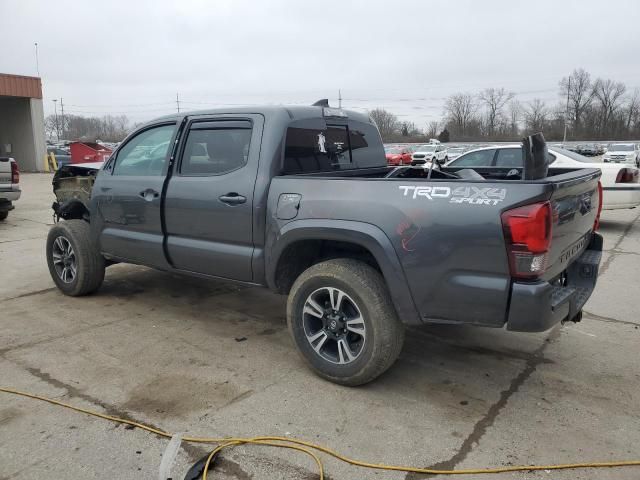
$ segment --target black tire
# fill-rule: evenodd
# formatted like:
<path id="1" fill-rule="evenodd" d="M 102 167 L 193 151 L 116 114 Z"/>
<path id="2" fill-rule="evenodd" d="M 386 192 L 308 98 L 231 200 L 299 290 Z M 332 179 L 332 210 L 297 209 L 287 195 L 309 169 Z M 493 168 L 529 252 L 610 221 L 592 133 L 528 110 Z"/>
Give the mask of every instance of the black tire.
<path id="1" fill-rule="evenodd" d="M 404 339 L 404 327 L 398 318 L 384 280 L 380 273 L 365 263 L 357 260 L 349 259 L 333 259 L 312 266 L 302 273 L 295 281 L 289 294 L 287 305 L 287 318 L 289 330 L 301 356 L 318 375 L 328 380 L 342 385 L 355 386 L 370 382 L 380 375 L 393 365 L 401 351 Z M 303 313 L 308 299 L 326 288 L 334 288 L 342 291 L 350 305 L 352 301 L 360 312 L 365 331 L 357 356 L 350 363 L 342 364 L 329 361 L 314 349 L 305 331 L 308 314 Z M 326 312 L 321 320 L 314 320 L 325 323 Z M 344 330 L 346 336 L 354 335 Z"/>
<path id="2" fill-rule="evenodd" d="M 9 211 L 0 211 L 0 221 L 5 221 L 8 216 Z"/>
<path id="3" fill-rule="evenodd" d="M 47 262 L 51 276 L 56 285 L 65 295 L 74 296 L 86 295 L 95 291 L 100 287 L 104 279 L 105 271 L 105 260 L 90 237 L 90 224 L 83 220 L 68 220 L 58 223 L 52 227 L 48 234 L 46 248 Z M 59 272 L 60 264 L 54 265 L 54 252 L 60 249 L 53 244 L 62 236 L 61 242 L 68 241 L 72 249 L 73 262 L 75 262 L 75 275 L 68 281 L 63 280 Z"/>

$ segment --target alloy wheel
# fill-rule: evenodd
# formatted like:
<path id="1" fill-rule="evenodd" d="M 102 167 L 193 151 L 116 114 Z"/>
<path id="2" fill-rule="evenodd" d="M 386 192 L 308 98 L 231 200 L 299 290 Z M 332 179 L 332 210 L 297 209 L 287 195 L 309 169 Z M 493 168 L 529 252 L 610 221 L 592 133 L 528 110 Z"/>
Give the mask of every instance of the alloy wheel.
<path id="1" fill-rule="evenodd" d="M 342 290 L 334 287 L 323 287 L 311 293 L 306 300 L 303 307 L 303 329 L 308 342 L 316 353 L 325 360 L 337 364 L 349 364 L 356 360 L 364 350 L 366 335 L 366 325 L 360 309 L 354 300 Z"/>
<path id="2" fill-rule="evenodd" d="M 77 273 L 77 260 L 73 249 L 69 240 L 63 236 L 58 236 L 54 241 L 52 247 L 52 253 L 53 265 L 57 275 L 65 283 L 71 283 L 75 280 Z"/>

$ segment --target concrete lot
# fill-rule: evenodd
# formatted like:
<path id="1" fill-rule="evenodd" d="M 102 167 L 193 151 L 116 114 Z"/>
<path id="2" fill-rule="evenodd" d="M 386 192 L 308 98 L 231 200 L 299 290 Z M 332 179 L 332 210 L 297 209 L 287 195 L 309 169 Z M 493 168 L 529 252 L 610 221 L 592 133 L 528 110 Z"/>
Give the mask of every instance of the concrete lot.
<path id="1" fill-rule="evenodd" d="M 308 371 L 296 353 L 285 328 L 285 299 L 263 290 L 179 277 L 139 267 L 120 265 L 109 268 L 102 290 L 87 298 L 67 298 L 54 289 L 44 259 L 44 241 L 52 220 L 50 175 L 22 175 L 23 195 L 6 223 L 0 224 L 0 385 L 53 397 L 87 408 L 135 419 L 172 431 L 211 436 L 291 435 L 323 443 L 348 455 L 368 461 L 453 468 L 525 464 L 640 459 L 640 322 L 637 310 L 640 264 L 639 210 L 604 212 L 602 226 L 607 245 L 599 286 L 587 306 L 583 323 L 564 326 L 543 334 L 517 334 L 490 329 L 437 326 L 411 330 L 398 364 L 376 382 L 353 390 L 322 381 Z M 0 394 L 0 479 L 155 478 L 167 440 L 36 401 Z M 312 461 L 302 456 L 265 447 L 244 447 L 225 454 L 218 479 L 317 478 Z M 483 478 L 639 479 L 640 468 L 615 470 L 524 473 L 483 476 Z M 328 459 L 326 463 L 330 479 L 417 479 L 421 476 L 361 470 Z M 182 479 L 189 465 L 206 452 L 200 445 L 181 449 L 172 478 Z"/>

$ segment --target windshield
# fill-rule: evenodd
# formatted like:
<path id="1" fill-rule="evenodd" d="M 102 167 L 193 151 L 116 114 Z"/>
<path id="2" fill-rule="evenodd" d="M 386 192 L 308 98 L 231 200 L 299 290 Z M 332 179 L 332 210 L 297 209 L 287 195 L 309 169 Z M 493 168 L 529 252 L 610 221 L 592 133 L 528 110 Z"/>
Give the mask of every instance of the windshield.
<path id="1" fill-rule="evenodd" d="M 611 144 L 607 147 L 609 151 L 634 151 L 634 145 L 630 144 Z"/>
<path id="2" fill-rule="evenodd" d="M 436 147 L 433 145 L 425 145 L 415 151 L 422 152 L 434 152 Z"/>
<path id="3" fill-rule="evenodd" d="M 402 150 L 400 147 L 385 147 L 385 152 L 389 154 L 400 154 Z"/>
<path id="4" fill-rule="evenodd" d="M 586 157 L 572 151 L 567 150 L 563 148 L 554 147 L 554 148 L 548 150 L 552 153 L 558 153 L 562 155 L 570 158 L 576 161 L 586 163 L 593 163 L 593 161 Z"/>

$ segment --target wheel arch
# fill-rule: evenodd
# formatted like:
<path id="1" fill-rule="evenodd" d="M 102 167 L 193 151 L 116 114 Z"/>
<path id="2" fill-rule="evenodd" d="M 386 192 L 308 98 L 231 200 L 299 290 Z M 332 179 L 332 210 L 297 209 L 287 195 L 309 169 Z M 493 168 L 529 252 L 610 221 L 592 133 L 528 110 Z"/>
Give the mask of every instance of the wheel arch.
<path id="1" fill-rule="evenodd" d="M 306 268 L 330 258 L 355 258 L 363 261 L 380 271 L 389 290 L 396 311 L 403 324 L 418 324 L 422 323 L 409 289 L 405 275 L 395 250 L 386 234 L 375 225 L 361 222 L 342 220 L 311 219 L 294 221 L 285 225 L 266 250 L 266 280 L 269 288 L 286 295 L 294 281 Z"/>
<path id="2" fill-rule="evenodd" d="M 71 199 L 60 204 L 56 202 L 53 205 L 54 212 L 59 217 L 65 220 L 77 219 L 88 220 L 90 214 L 89 210 L 83 202 L 78 199 Z"/>

